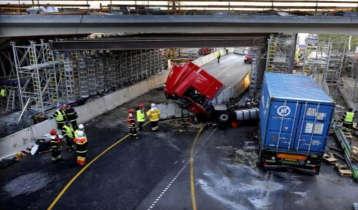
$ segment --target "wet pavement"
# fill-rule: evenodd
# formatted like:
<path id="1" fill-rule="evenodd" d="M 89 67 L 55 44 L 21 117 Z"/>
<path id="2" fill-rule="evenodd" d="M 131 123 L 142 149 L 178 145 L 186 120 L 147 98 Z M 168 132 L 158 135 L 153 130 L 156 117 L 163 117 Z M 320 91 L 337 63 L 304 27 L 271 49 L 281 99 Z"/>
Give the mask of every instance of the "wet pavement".
<path id="1" fill-rule="evenodd" d="M 309 176 L 290 172 L 264 171 L 256 167 L 257 151 L 256 134 L 257 128 L 253 126 L 222 130 L 212 127 L 207 127 L 200 137 L 194 151 L 194 170 L 195 198 L 198 209 L 300 209 L 304 208 L 313 209 L 350 209 L 352 203 L 358 200 L 358 185 L 349 178 L 338 176 L 332 167 L 324 164 L 319 176 Z M 198 125 L 192 126 L 187 123 L 183 126 L 179 120 L 173 120 L 162 123 L 160 132 L 154 133 L 148 131 L 142 132 L 139 140 L 129 139 L 114 148 L 89 167 L 69 188 L 55 205 L 55 209 L 192 209 L 192 197 L 190 185 L 190 174 L 189 153 L 195 135 L 198 130 Z M 55 164 L 51 163 L 49 154 L 43 154 L 32 158 L 28 158 L 1 171 L 1 180 L 0 209 L 46 209 L 51 202 L 65 184 L 79 169 L 71 160 L 71 155 L 66 152 L 65 161 Z M 123 112 L 118 109 L 93 121 L 87 127 L 88 136 L 91 140 L 90 159 L 116 140 L 125 134 L 125 128 L 117 119 Z"/>
<path id="2" fill-rule="evenodd" d="M 194 156 L 190 155 L 195 136 L 199 129 L 199 125 L 192 125 L 189 121 L 175 120 L 161 122 L 159 132 L 144 131 L 138 140 L 128 139 L 116 146 L 96 161 L 81 175 L 68 188 L 56 204 L 54 209 L 143 209 L 147 210 L 154 209 L 173 210 L 193 209 L 193 200 L 198 209 L 212 210 L 231 209 L 294 209 L 351 209 L 352 203 L 358 201 L 358 184 L 346 177 L 340 177 L 333 167 L 323 163 L 319 176 L 311 176 L 290 172 L 264 171 L 256 167 L 257 153 L 257 126 L 251 126 L 221 130 L 214 126 L 206 128 L 198 139 L 193 151 Z M 22 209 L 46 209 L 64 186 L 81 169 L 76 166 L 71 153 L 64 151 L 64 161 L 52 164 L 48 153 L 26 158 L 15 164 L 0 170 L 0 210 Z M 165 101 L 161 90 L 155 90 L 143 96 L 95 119 L 86 124 L 86 131 L 89 138 L 89 161 L 126 134 L 126 114 L 129 107 L 133 107 L 140 102 L 150 103 Z M 194 177 L 189 173 L 194 170 Z M 189 160 L 193 160 L 192 166 Z"/>
<path id="3" fill-rule="evenodd" d="M 290 172 L 276 171 L 264 171 L 256 167 L 257 154 L 255 144 L 256 127 L 244 127 L 242 128 L 221 130 L 210 128 L 204 133 L 197 147 L 194 166 L 195 174 L 195 198 L 198 209 L 304 209 L 352 209 L 352 202 L 357 202 L 358 184 L 346 177 L 339 177 L 334 168 L 323 163 L 319 176 L 313 176 Z M 190 191 L 189 163 L 185 162 L 176 168 L 177 173 L 172 172 L 170 176 L 175 178 L 178 172 L 180 174 L 171 185 L 160 183 L 147 198 L 137 209 L 147 209 L 151 204 L 155 203 L 154 209 L 192 209 L 192 197 Z M 170 183 L 171 179 L 167 179 L 163 182 Z M 164 195 L 160 196 L 164 190 Z M 158 197 L 159 201 L 155 202 Z"/>

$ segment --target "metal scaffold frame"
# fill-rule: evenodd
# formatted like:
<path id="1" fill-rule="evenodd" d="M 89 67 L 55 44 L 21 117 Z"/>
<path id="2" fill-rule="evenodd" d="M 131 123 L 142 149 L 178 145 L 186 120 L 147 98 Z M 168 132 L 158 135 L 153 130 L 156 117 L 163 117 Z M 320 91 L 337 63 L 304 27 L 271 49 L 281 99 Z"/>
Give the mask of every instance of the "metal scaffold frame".
<path id="1" fill-rule="evenodd" d="M 20 103 L 22 110 L 19 121 L 23 113 L 29 108 L 42 113 L 48 108 L 55 106 L 59 102 L 58 91 L 57 69 L 56 66 L 61 63 L 55 60 L 53 52 L 49 47 L 49 44 L 42 41 L 38 44 L 30 40 L 30 44 L 25 46 L 18 46 L 13 42 L 11 43 L 12 47 L 17 78 L 19 97 Z"/>
<path id="2" fill-rule="evenodd" d="M 341 83 L 341 74 L 344 67 L 344 60 L 346 56 L 347 48 L 347 39 L 339 42 L 330 40 L 319 40 L 317 35 L 312 34 L 307 38 L 309 43 L 306 49 L 304 55 L 304 60 L 303 71 L 305 74 L 312 75 L 329 94 L 330 88 L 327 86 L 334 87 Z"/>
<path id="3" fill-rule="evenodd" d="M 296 40 L 295 42 L 296 36 L 297 35 L 281 34 L 271 34 L 268 40 L 267 52 L 266 63 L 266 68 L 265 66 L 266 71 L 291 73 L 293 69 L 293 57 L 295 50 Z"/>
<path id="4" fill-rule="evenodd" d="M 17 45 L 13 42 L 11 43 L 13 54 L 17 78 L 17 89 L 19 102 L 15 102 L 16 96 L 11 92 L 8 97 L 10 99 L 7 103 L 3 102 L 2 107 L 6 106 L 13 110 L 14 104 L 18 104 L 23 108 L 18 121 L 20 121 L 25 111 L 29 109 L 42 113 L 62 103 L 70 103 L 96 95 L 101 94 L 125 87 L 143 80 L 165 69 L 166 64 L 162 51 L 158 49 L 134 50 L 89 50 L 67 51 L 53 51 L 49 48 L 49 44 L 42 41 L 38 43 L 32 41 L 27 45 Z"/>

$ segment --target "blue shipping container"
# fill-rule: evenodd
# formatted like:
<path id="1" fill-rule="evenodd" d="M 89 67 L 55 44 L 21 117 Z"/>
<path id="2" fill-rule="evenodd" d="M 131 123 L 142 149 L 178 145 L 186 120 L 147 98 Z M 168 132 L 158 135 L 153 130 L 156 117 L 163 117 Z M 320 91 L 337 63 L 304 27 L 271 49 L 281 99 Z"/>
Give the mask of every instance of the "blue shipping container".
<path id="1" fill-rule="evenodd" d="M 315 82 L 312 78 L 306 76 L 293 74 L 271 73 L 265 73 L 260 104 L 260 132 L 261 140 L 260 144 L 261 150 L 271 151 L 277 153 L 288 153 L 310 155 L 322 155 L 325 149 L 327 136 L 334 110 L 334 102 Z"/>

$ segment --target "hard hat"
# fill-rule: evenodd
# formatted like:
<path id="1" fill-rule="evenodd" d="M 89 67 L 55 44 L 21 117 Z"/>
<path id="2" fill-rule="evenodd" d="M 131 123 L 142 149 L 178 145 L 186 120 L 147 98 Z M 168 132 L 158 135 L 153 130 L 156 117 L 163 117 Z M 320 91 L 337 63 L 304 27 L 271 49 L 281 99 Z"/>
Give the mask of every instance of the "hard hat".
<path id="1" fill-rule="evenodd" d="M 57 130 L 55 129 L 51 129 L 50 131 L 50 135 L 57 135 Z"/>
<path id="2" fill-rule="evenodd" d="M 156 106 L 155 102 L 154 104 L 153 102 L 151 105 L 151 108 L 155 108 Z"/>
<path id="3" fill-rule="evenodd" d="M 77 132 L 77 136 L 80 137 L 84 137 L 84 132 L 81 130 Z"/>
<path id="4" fill-rule="evenodd" d="M 137 106 L 140 108 L 144 108 L 144 104 L 142 103 L 141 103 Z"/>
<path id="5" fill-rule="evenodd" d="M 79 124 L 78 127 L 78 129 L 83 130 L 84 129 L 84 125 L 83 124 Z"/>
<path id="6" fill-rule="evenodd" d="M 134 113 L 134 109 L 130 108 L 132 109 L 128 109 L 128 113 Z"/>

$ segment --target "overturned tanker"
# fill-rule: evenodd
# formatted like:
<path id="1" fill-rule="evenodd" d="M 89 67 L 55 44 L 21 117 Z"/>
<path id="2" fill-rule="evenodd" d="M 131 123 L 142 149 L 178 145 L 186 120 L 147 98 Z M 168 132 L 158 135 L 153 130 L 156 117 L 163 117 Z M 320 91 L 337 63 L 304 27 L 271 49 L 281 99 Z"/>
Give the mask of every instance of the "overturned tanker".
<path id="1" fill-rule="evenodd" d="M 229 111 L 229 102 L 247 90 L 250 84 L 250 68 L 240 69 L 235 61 L 230 65 L 222 65 L 218 63 L 213 63 L 201 67 L 191 62 L 180 65 L 173 66 L 165 84 L 165 93 L 168 98 L 175 99 L 179 105 L 198 116 L 208 119 L 214 118 L 227 123 L 231 119 L 236 119 L 234 111 Z M 240 59 L 240 57 L 234 55 L 231 59 Z"/>

